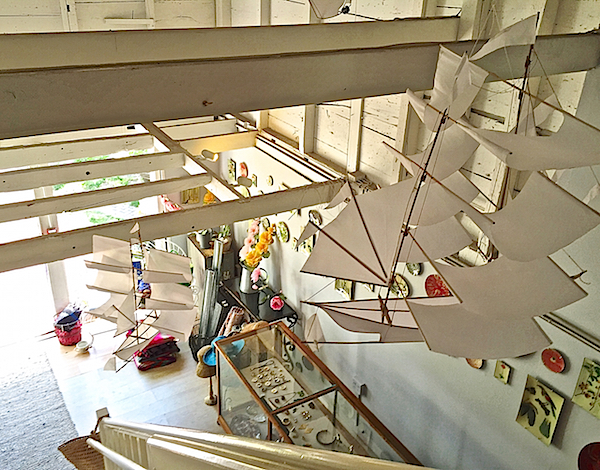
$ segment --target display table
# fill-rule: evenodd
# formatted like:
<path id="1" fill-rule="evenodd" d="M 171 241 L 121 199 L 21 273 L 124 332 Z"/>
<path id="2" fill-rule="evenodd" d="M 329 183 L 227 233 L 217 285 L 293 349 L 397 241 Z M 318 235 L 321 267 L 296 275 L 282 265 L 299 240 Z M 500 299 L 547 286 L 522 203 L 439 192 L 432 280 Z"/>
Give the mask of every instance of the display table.
<path id="1" fill-rule="evenodd" d="M 217 341 L 218 421 L 225 431 L 232 434 L 260 439 L 285 442 L 308 447 L 344 452 L 402 462 L 420 464 L 408 450 L 339 380 L 281 321 L 258 330 Z"/>

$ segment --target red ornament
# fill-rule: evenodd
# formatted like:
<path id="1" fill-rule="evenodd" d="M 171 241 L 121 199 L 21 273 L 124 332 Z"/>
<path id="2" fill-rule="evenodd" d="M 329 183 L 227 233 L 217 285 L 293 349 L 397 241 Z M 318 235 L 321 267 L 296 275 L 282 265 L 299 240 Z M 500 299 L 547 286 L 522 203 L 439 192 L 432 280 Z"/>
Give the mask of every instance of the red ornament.
<path id="1" fill-rule="evenodd" d="M 426 292 L 429 297 L 433 297 L 450 296 L 451 294 L 448 288 L 445 284 L 442 278 L 437 274 L 433 274 L 428 276 L 425 282 L 425 286 Z"/>
<path id="2" fill-rule="evenodd" d="M 544 365 L 550 370 L 556 373 L 559 373 L 563 371 L 565 367 L 565 361 L 561 353 L 556 350 L 551 348 L 547 348 L 541 354 Z"/>

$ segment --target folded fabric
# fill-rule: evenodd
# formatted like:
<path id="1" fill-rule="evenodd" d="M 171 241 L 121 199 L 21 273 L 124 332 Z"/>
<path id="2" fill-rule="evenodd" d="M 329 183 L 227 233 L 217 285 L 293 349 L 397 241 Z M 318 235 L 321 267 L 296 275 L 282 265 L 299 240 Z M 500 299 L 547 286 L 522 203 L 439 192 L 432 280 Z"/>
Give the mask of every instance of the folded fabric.
<path id="1" fill-rule="evenodd" d="M 141 361 L 139 357 L 134 357 L 134 361 L 136 366 L 140 371 L 144 371 L 159 367 L 165 366 L 172 363 L 176 362 L 177 359 L 174 353 L 169 355 L 161 356 L 149 361 Z"/>

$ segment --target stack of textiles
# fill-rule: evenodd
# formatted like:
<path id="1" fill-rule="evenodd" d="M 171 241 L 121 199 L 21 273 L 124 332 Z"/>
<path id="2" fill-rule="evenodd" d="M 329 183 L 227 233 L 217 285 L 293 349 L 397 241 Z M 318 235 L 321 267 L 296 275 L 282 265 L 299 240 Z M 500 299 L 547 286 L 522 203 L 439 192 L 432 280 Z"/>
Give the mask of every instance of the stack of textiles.
<path id="1" fill-rule="evenodd" d="M 164 366 L 172 363 L 177 360 L 177 354 L 180 350 L 176 343 L 176 339 L 172 336 L 166 335 L 160 333 L 154 337 L 147 347 L 135 354 L 134 361 L 137 368 L 142 371 Z"/>

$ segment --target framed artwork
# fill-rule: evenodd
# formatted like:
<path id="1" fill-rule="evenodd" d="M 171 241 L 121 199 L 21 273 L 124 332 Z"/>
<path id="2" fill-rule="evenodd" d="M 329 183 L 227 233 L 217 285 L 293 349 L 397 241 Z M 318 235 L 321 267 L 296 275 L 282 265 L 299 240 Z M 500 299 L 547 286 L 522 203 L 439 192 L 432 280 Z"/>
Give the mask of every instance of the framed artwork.
<path id="1" fill-rule="evenodd" d="M 503 383 L 508 384 L 512 370 L 512 368 L 507 364 L 504 361 L 498 360 L 494 371 L 494 377 Z"/>
<path id="2" fill-rule="evenodd" d="M 588 358 L 585 358 L 582 366 L 575 390 L 572 399 L 573 403 L 579 406 L 597 418 L 600 418 L 600 405 L 599 401 L 600 395 L 600 365 Z"/>
<path id="3" fill-rule="evenodd" d="M 353 296 L 353 281 L 344 280 L 340 279 L 335 279 L 335 290 L 341 294 L 346 300 L 352 300 Z"/>
<path id="4" fill-rule="evenodd" d="M 315 235 L 313 234 L 305 240 L 300 244 L 300 248 L 303 253 L 307 255 L 311 254 L 314 247 L 314 245 Z"/>
<path id="5" fill-rule="evenodd" d="M 543 384 L 533 377 L 528 376 L 521 404 L 516 421 L 546 445 L 550 445 L 564 402 L 564 398 L 547 386 Z"/>
<path id="6" fill-rule="evenodd" d="M 234 182 L 237 180 L 236 163 L 231 157 L 228 161 L 228 175 L 229 181 Z"/>

